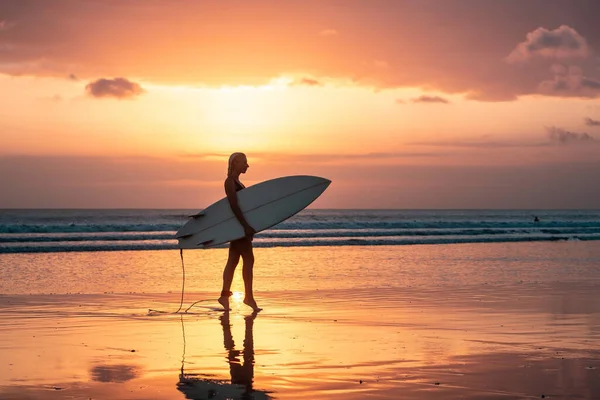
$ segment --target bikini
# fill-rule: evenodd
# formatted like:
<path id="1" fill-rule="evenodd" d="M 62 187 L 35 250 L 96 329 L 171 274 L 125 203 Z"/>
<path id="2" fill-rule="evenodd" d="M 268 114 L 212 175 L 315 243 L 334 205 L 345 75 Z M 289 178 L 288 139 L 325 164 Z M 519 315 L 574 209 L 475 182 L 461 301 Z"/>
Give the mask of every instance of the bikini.
<path id="1" fill-rule="evenodd" d="M 234 181 L 236 192 L 238 192 L 243 189 L 245 189 L 245 186 L 240 182 L 236 180 L 234 180 Z"/>

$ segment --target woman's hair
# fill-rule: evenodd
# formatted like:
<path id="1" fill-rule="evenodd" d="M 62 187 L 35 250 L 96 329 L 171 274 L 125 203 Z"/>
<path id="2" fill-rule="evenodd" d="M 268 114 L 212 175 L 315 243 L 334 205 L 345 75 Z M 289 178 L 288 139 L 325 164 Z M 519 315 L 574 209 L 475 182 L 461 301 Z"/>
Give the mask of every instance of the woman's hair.
<path id="1" fill-rule="evenodd" d="M 228 169 L 227 176 L 229 176 L 232 174 L 233 164 L 234 160 L 239 156 L 243 156 L 245 154 L 240 152 L 235 152 L 230 155 L 228 163 Z"/>

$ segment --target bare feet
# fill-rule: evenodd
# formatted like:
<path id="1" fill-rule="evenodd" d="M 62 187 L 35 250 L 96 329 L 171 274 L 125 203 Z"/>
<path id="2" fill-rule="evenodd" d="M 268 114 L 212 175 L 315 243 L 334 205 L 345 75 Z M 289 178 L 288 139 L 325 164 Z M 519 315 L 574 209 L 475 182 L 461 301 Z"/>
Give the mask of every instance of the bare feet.
<path id="1" fill-rule="evenodd" d="M 252 308 L 254 312 L 258 312 L 262 310 L 262 308 L 259 308 L 254 298 L 249 298 L 251 299 L 245 298 L 243 301 L 243 303 Z"/>
<path id="2" fill-rule="evenodd" d="M 229 297 L 227 296 L 221 296 L 218 300 L 218 302 L 222 305 L 225 310 L 226 311 L 230 311 L 229 304 Z"/>

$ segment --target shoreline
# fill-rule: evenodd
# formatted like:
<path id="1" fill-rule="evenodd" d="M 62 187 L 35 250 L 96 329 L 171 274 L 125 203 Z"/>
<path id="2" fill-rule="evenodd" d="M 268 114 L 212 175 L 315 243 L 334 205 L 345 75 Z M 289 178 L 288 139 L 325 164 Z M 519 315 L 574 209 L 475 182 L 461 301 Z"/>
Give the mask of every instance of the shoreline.
<path id="1" fill-rule="evenodd" d="M 412 246 L 458 245 L 465 244 L 495 244 L 518 243 L 591 242 L 600 241 L 600 235 L 594 234 L 590 238 L 580 234 L 576 236 L 566 234 L 559 237 L 548 238 L 544 237 L 532 238 L 526 238 L 520 237 L 490 240 L 485 238 L 475 239 L 471 238 L 463 239 L 449 239 L 445 240 L 433 238 L 424 239 L 419 237 L 408 239 L 377 237 L 370 239 L 362 237 L 346 239 L 310 238 L 303 238 L 288 242 L 284 245 L 268 242 L 268 239 L 255 238 L 253 245 L 255 249 L 264 248 L 273 249 L 284 248 L 312 248 L 349 247 Z M 89 252 L 93 253 L 104 252 L 135 251 L 166 251 L 181 250 L 176 244 L 162 245 L 149 245 L 145 244 L 127 245 L 130 247 L 109 247 L 90 244 L 72 248 L 66 247 L 48 248 L 44 249 L 44 246 L 33 246 L 27 247 L 23 246 L 7 247 L 0 248 L 0 256 L 4 254 L 35 254 L 58 253 L 80 253 Z M 228 245 L 222 245 L 204 249 L 184 249 L 188 251 L 200 251 L 226 249 Z M 261 243 L 262 239 L 266 243 Z"/>

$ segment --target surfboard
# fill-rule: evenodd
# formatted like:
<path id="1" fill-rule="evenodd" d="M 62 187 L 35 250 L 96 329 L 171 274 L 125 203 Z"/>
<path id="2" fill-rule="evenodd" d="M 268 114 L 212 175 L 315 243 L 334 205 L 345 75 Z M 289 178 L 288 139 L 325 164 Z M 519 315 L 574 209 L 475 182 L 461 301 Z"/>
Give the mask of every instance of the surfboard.
<path id="1" fill-rule="evenodd" d="M 237 193 L 239 205 L 248 223 L 258 232 L 265 230 L 293 216 L 308 206 L 326 190 L 332 181 L 321 177 L 302 175 L 296 175 L 272 179 L 247 187 Z M 200 249 L 214 247 L 244 237 L 244 229 L 232 212 L 228 199 L 225 197 L 203 210 L 189 216 L 190 220 L 185 223 L 177 232 L 175 236 L 181 249 Z"/>

